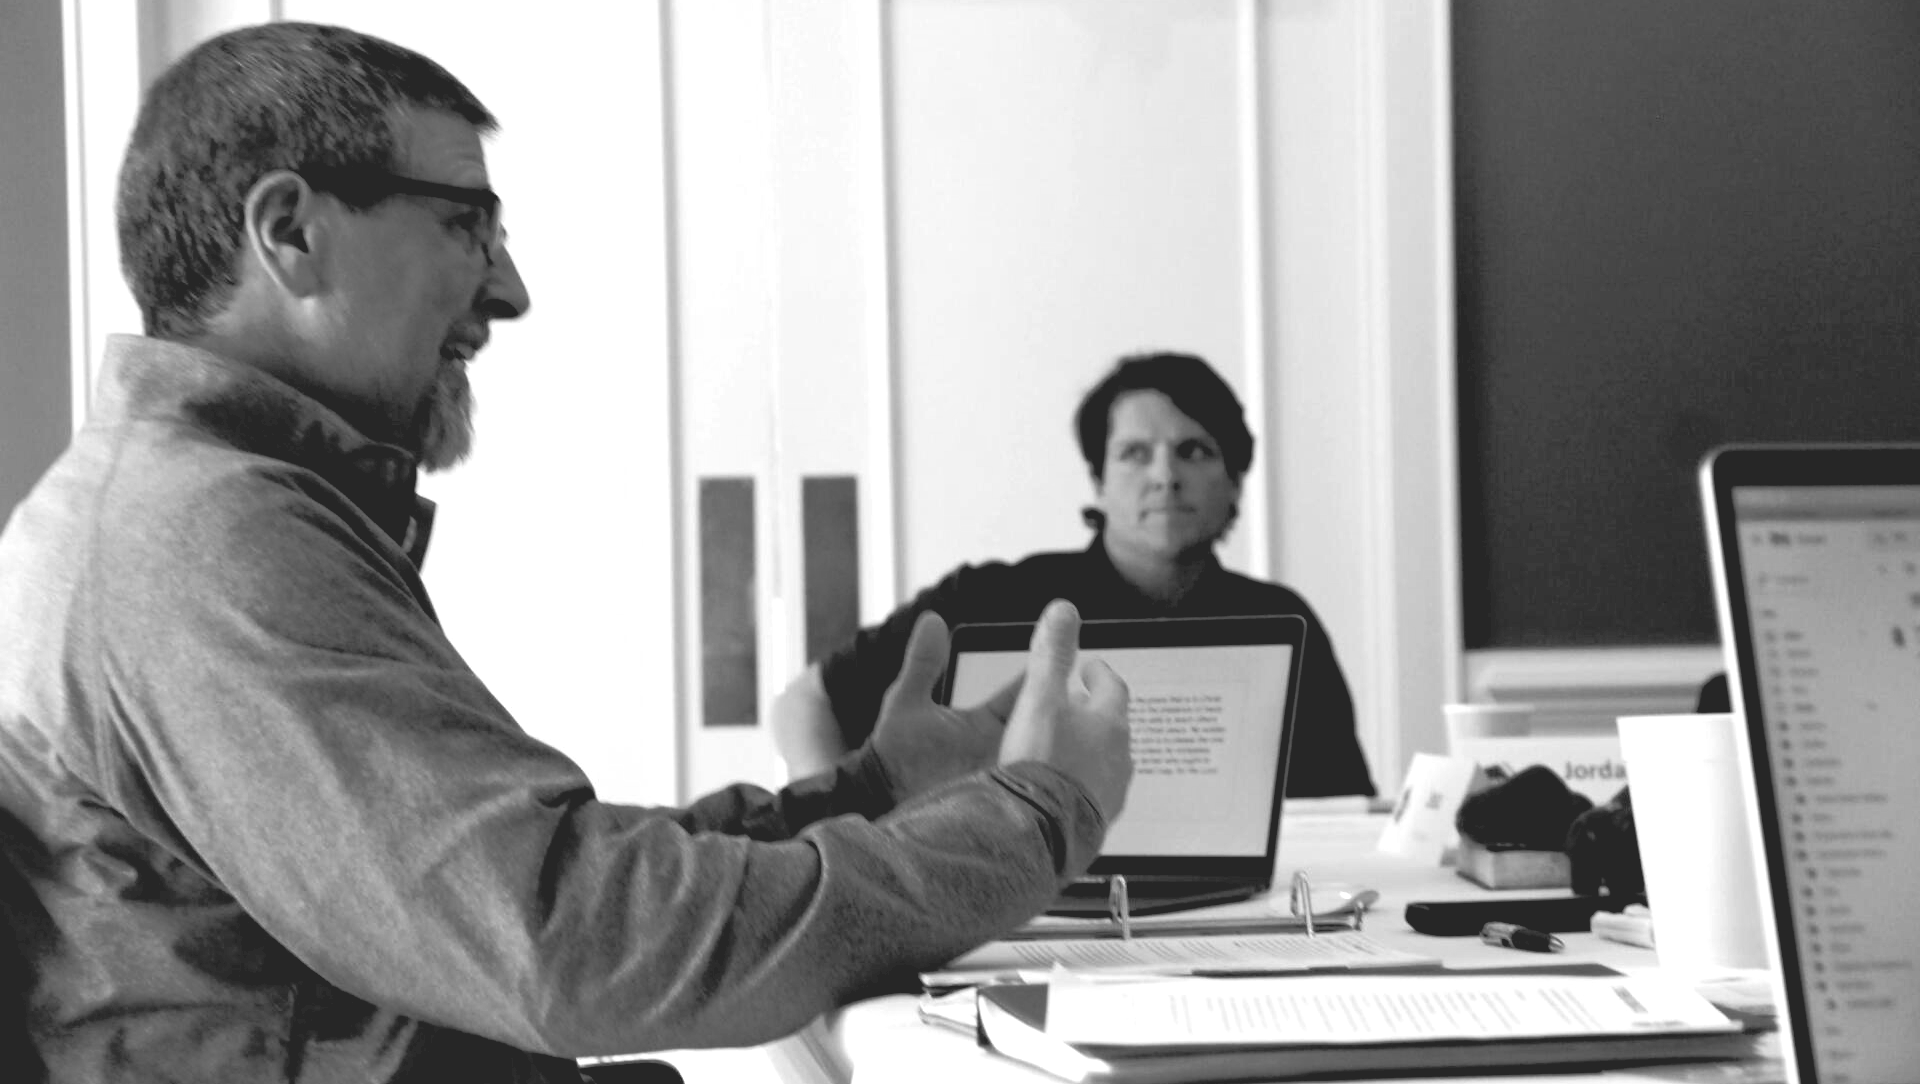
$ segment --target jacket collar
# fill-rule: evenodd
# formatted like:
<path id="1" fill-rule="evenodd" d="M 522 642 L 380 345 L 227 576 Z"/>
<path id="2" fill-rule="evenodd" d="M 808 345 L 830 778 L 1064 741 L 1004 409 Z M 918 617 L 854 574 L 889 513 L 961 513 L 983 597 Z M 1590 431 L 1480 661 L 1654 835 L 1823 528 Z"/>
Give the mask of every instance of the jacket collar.
<path id="1" fill-rule="evenodd" d="M 209 434 L 239 450 L 279 460 L 314 472 L 348 497 L 420 566 L 424 560 L 435 505 L 417 494 L 418 458 L 404 448 L 370 439 L 329 408 L 264 372 L 191 346 L 139 336 L 114 334 L 107 341 L 89 423 L 108 425 L 136 419 L 175 420 Z"/>

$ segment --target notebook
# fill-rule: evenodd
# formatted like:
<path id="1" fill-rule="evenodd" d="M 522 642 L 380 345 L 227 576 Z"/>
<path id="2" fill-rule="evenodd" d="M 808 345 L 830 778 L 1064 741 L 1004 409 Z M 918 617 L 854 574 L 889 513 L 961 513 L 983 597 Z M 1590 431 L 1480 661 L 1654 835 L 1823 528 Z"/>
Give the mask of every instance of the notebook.
<path id="1" fill-rule="evenodd" d="M 1920 935 L 1913 909 L 1920 896 L 1920 644 L 1920 446 L 1776 446 L 1726 448 L 1709 455 L 1700 470 L 1720 620 L 1734 710 L 1744 715 L 1748 738 L 1745 763 L 1757 801 L 1756 866 L 1763 868 L 1772 903 L 1771 940 L 1790 1078 L 1809 1084 L 1912 1084 L 1920 1061 Z"/>
<path id="2" fill-rule="evenodd" d="M 1305 630 L 1302 617 L 1286 615 L 1084 622 L 1081 635 L 1082 657 L 1102 659 L 1127 683 L 1135 774 L 1125 807 L 1111 826 L 1102 851 L 1086 874 L 1067 887 L 1050 914 L 1107 915 L 1111 878 L 1125 876 L 1130 913 L 1146 915 L 1252 897 L 1271 886 Z M 1032 623 L 962 625 L 953 630 L 950 661 L 941 688 L 945 702 L 963 706 L 980 702 L 1024 671 Z"/>
<path id="3" fill-rule="evenodd" d="M 1069 1081 L 1091 1084 L 1192 1084 L 1204 1082 L 1350 1079 L 1359 1076 L 1459 1076 L 1465 1073 L 1586 1070 L 1629 1065 L 1661 1065 L 1657 1079 L 1747 1080 L 1712 1068 L 1694 1074 L 1672 1068 L 1679 1063 L 1752 1058 L 1761 1021 L 1715 1009 L 1688 989 L 1655 979 L 1630 978 L 1590 965 L 1463 971 L 1432 970 L 1394 975 L 1237 978 L 1131 984 L 1003 984 L 979 988 L 976 1001 L 979 1037 L 997 1052 Z"/>

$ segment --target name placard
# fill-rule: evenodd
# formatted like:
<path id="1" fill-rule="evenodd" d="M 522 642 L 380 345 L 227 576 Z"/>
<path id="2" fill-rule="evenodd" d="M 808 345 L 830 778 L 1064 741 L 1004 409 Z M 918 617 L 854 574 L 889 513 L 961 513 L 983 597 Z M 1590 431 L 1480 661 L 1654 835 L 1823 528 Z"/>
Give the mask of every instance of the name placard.
<path id="1" fill-rule="evenodd" d="M 1483 768 L 1503 768 L 1510 777 L 1533 765 L 1544 765 L 1560 776 L 1570 789 L 1583 795 L 1599 805 L 1611 800 L 1628 783 L 1626 766 L 1617 736 L 1579 736 L 1575 737 L 1527 736 L 1520 737 L 1461 738 L 1455 742 L 1455 755 L 1475 762 Z"/>
<path id="2" fill-rule="evenodd" d="M 1416 752 L 1407 771 L 1393 814 L 1376 845 L 1377 850 L 1406 857 L 1425 864 L 1440 865 L 1447 851 L 1459 843 L 1454 821 L 1462 801 L 1473 789 L 1479 773 L 1473 760 L 1463 757 L 1446 757 Z"/>

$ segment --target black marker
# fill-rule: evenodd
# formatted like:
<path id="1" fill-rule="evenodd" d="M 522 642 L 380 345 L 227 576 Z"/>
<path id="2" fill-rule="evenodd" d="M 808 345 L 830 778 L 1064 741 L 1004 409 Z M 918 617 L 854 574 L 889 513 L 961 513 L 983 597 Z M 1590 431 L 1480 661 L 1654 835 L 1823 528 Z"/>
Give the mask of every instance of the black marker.
<path id="1" fill-rule="evenodd" d="M 1563 941 L 1555 935 L 1519 926 L 1511 922 L 1489 922 L 1483 927 L 1480 936 L 1484 943 L 1526 951 L 1551 953 L 1561 951 L 1564 947 Z"/>

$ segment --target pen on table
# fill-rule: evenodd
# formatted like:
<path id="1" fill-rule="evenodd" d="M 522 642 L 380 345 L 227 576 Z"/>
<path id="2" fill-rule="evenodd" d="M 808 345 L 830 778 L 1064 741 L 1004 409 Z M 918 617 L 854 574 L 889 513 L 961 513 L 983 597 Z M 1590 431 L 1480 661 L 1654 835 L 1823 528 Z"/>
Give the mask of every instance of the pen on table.
<path id="1" fill-rule="evenodd" d="M 1558 952 L 1564 948 L 1564 943 L 1558 936 L 1509 923 L 1496 921 L 1486 923 L 1479 936 L 1484 943 L 1533 952 Z"/>

